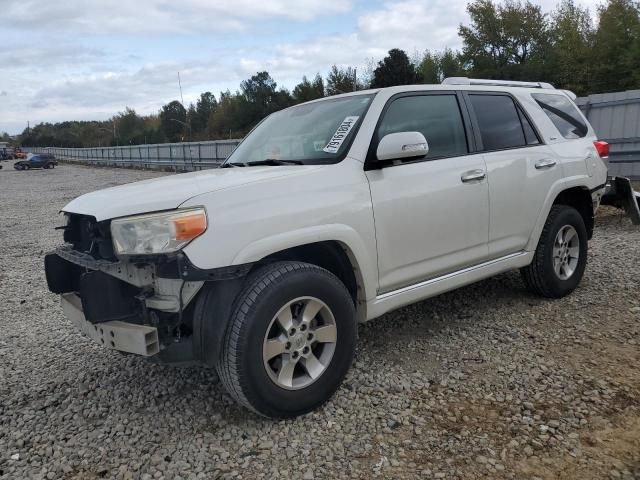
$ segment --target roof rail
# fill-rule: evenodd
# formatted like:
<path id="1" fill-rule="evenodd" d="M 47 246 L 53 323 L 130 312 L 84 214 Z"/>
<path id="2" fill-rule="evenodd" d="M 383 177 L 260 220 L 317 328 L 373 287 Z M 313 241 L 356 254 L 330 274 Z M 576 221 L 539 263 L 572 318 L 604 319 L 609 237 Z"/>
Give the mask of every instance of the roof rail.
<path id="1" fill-rule="evenodd" d="M 466 77 L 448 77 L 443 80 L 441 84 L 448 85 L 466 85 L 489 86 L 519 87 L 530 88 L 555 89 L 554 85 L 544 82 L 529 82 L 505 80 L 477 79 L 473 79 Z"/>

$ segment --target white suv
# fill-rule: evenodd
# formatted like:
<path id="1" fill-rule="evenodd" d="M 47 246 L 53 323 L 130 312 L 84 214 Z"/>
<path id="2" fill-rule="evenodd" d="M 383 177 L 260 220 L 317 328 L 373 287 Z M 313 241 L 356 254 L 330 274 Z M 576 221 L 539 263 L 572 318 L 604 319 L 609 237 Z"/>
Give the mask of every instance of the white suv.
<path id="1" fill-rule="evenodd" d="M 168 362 L 197 362 L 216 367 L 225 387 L 238 402 L 265 416 L 290 417 L 310 411 L 331 397 L 350 367 L 356 345 L 357 324 L 380 316 L 389 311 L 517 267 L 529 289 L 546 297 L 562 297 L 575 289 L 584 272 L 595 212 L 605 188 L 607 143 L 598 142 L 591 127 L 572 101 L 571 94 L 545 84 L 484 81 L 456 78 L 439 85 L 402 86 L 340 95 L 291 107 L 266 117 L 242 142 L 221 168 L 143 181 L 83 195 L 65 206 L 64 246 L 46 256 L 46 275 L 50 290 L 61 295 L 64 312 L 87 335 L 108 347 Z"/>

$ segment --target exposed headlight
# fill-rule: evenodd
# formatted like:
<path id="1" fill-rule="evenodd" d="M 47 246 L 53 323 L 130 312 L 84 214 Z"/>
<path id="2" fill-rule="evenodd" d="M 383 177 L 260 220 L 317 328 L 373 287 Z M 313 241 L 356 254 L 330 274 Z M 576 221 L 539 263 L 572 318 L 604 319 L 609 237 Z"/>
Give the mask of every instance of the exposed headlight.
<path id="1" fill-rule="evenodd" d="M 140 255 L 169 253 L 177 251 L 205 232 L 207 225 L 206 213 L 204 208 L 195 208 L 154 214 L 134 216 L 113 220 L 111 224 L 111 232 L 114 246 L 116 253 L 126 255 Z"/>

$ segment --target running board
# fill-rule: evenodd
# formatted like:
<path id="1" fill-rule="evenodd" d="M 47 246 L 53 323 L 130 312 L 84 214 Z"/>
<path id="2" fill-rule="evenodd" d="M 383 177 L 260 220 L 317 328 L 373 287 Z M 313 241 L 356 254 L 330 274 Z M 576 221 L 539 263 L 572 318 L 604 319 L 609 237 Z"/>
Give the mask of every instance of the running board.
<path id="1" fill-rule="evenodd" d="M 79 296 L 74 293 L 66 293 L 61 295 L 61 305 L 66 315 L 79 330 L 94 341 L 108 348 L 120 351 L 146 356 L 151 356 L 159 353 L 159 342 L 157 328 L 119 321 L 111 321 L 94 324 L 86 320 Z"/>
<path id="2" fill-rule="evenodd" d="M 388 312 L 396 309 L 487 278 L 506 271 L 523 267 L 529 264 L 532 260 L 534 252 L 521 251 L 471 267 L 385 293 L 378 295 L 367 307 L 367 321 L 376 318 Z"/>

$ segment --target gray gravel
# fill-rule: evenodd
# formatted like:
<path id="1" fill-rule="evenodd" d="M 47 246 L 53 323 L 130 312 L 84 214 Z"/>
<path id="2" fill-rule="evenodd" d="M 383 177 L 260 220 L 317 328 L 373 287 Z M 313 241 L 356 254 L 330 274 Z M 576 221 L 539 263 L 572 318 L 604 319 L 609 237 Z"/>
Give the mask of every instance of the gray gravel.
<path id="1" fill-rule="evenodd" d="M 15 172 L 6 161 L 0 178 L 0 478 L 172 478 L 261 478 L 314 479 L 359 478 L 625 479 L 640 478 L 640 231 L 615 210 L 604 210 L 598 217 L 587 270 L 580 288 L 570 297 L 552 302 L 527 294 L 516 271 L 397 311 L 361 327 L 357 360 L 343 386 L 325 407 L 296 421 L 272 421 L 254 416 L 231 402 L 211 370 L 160 366 L 100 348 L 76 332 L 61 311 L 57 298 L 46 290 L 42 255 L 60 243 L 58 209 L 83 192 L 162 174 L 140 171 L 91 168 L 65 165 L 50 171 Z"/>

